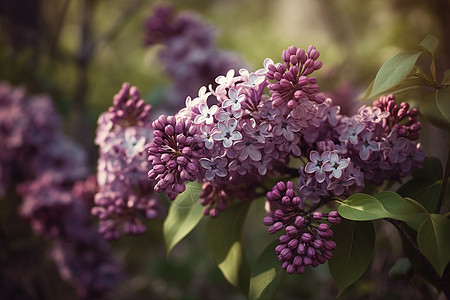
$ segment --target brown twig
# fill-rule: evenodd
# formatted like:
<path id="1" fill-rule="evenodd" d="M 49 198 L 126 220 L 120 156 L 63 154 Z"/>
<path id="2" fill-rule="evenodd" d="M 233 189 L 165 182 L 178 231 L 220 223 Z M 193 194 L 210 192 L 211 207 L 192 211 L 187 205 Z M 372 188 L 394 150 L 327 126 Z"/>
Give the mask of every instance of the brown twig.
<path id="1" fill-rule="evenodd" d="M 449 174 L 450 168 L 450 140 L 448 143 L 448 151 L 447 162 L 445 170 L 441 188 L 439 198 L 435 211 L 436 214 L 439 214 L 443 201 L 445 194 L 448 181 Z"/>
<path id="2" fill-rule="evenodd" d="M 401 222 L 397 220 L 386 218 L 387 221 L 394 225 L 399 232 L 412 248 L 426 267 L 430 273 L 433 279 L 436 283 L 438 288 L 445 294 L 448 299 L 450 299 L 450 289 L 445 282 L 439 275 L 433 267 L 429 260 L 425 256 L 414 241 L 403 227 Z"/>

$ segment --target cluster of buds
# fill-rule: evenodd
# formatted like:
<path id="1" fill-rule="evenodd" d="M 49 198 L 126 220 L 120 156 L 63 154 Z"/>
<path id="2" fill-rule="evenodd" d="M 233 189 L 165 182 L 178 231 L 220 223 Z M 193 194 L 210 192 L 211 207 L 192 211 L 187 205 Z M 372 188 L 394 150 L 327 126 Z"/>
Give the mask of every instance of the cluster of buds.
<path id="1" fill-rule="evenodd" d="M 280 244 L 275 249 L 279 260 L 283 262 L 282 266 L 289 274 L 298 273 L 302 274 L 307 266 L 311 266 L 315 267 L 324 263 L 332 257 L 332 251 L 336 246 L 335 242 L 331 240 L 333 233 L 329 225 L 338 225 L 340 221 L 337 211 L 332 211 L 328 213 L 324 213 L 308 210 L 305 200 L 298 196 L 295 190 L 294 183 L 290 181 L 286 182 L 280 181 L 273 187 L 272 191 L 267 193 L 267 199 L 271 209 L 269 216 L 265 217 L 263 221 L 264 225 L 269 226 L 268 232 L 272 234 L 284 229 L 285 233 L 279 237 Z"/>

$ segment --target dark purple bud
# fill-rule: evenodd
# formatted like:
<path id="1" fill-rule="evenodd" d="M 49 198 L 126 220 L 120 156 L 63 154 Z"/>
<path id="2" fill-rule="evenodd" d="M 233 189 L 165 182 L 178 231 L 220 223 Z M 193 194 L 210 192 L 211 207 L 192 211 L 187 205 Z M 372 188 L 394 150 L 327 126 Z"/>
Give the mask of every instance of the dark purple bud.
<path id="1" fill-rule="evenodd" d="M 274 224 L 274 221 L 272 217 L 268 216 L 266 217 L 264 217 L 263 222 L 264 225 L 266 226 L 270 226 Z"/>
<path id="2" fill-rule="evenodd" d="M 336 247 L 336 243 L 334 241 L 328 240 L 324 242 L 324 248 L 328 250 L 334 250 Z"/>
<path id="3" fill-rule="evenodd" d="M 303 261 L 303 260 L 302 256 L 298 255 L 294 257 L 293 262 L 294 265 L 298 266 L 302 265 Z"/>
<path id="4" fill-rule="evenodd" d="M 294 183 L 290 181 L 289 180 L 286 184 L 286 188 L 289 189 L 294 189 Z"/>
<path id="5" fill-rule="evenodd" d="M 281 251 L 280 256 L 284 259 L 282 260 L 287 261 L 291 259 L 292 257 L 292 253 L 290 249 L 288 248 L 286 248 Z"/>
<path id="6" fill-rule="evenodd" d="M 288 243 L 291 239 L 292 238 L 287 235 L 282 235 L 279 237 L 279 241 L 284 244 Z"/>
<path id="7" fill-rule="evenodd" d="M 282 250 L 283 250 L 287 247 L 286 246 L 285 244 L 280 244 L 282 245 L 277 245 L 275 249 L 275 252 L 278 254 L 280 254 Z"/>
<path id="8" fill-rule="evenodd" d="M 276 211 L 275 209 L 274 216 L 277 220 L 279 219 L 282 219 L 284 217 L 284 213 L 281 209 L 277 209 Z"/>
<path id="9" fill-rule="evenodd" d="M 303 233 L 301 237 L 302 241 L 307 243 L 307 242 L 311 241 L 312 237 L 311 234 L 307 233 Z"/>
<path id="10" fill-rule="evenodd" d="M 308 266 L 311 265 L 312 261 L 312 259 L 310 257 L 306 256 L 304 256 L 303 259 L 303 264 L 304 266 Z"/>
<path id="11" fill-rule="evenodd" d="M 298 245 L 298 241 L 297 239 L 293 239 L 289 241 L 288 246 L 291 249 L 296 249 Z"/>
<path id="12" fill-rule="evenodd" d="M 290 264 L 289 264 L 286 269 L 286 272 L 289 274 L 294 274 L 296 271 L 296 267 L 294 265 Z"/>
<path id="13" fill-rule="evenodd" d="M 297 252 L 299 255 L 303 255 L 305 252 L 305 244 L 301 243 L 299 243 L 297 248 Z"/>
<path id="14" fill-rule="evenodd" d="M 287 226 L 285 230 L 286 230 L 286 232 L 289 236 L 293 236 L 297 234 L 298 232 L 297 228 L 294 226 L 288 225 L 290 226 Z"/>
<path id="15" fill-rule="evenodd" d="M 292 199 L 292 204 L 296 206 L 299 206 L 301 204 L 301 200 L 300 197 L 296 196 Z"/>
<path id="16" fill-rule="evenodd" d="M 278 190 L 278 191 L 283 192 L 286 190 L 286 186 L 284 182 L 282 181 L 281 181 L 277 183 L 276 186 Z"/>
<path id="17" fill-rule="evenodd" d="M 318 239 L 316 239 L 313 243 L 314 248 L 319 249 L 321 249 L 322 248 L 324 243 L 323 242 L 322 240 Z"/>
<path id="18" fill-rule="evenodd" d="M 305 221 L 305 219 L 304 218 L 300 216 L 296 216 L 296 218 L 294 222 L 295 226 L 297 226 L 299 228 L 303 226 Z"/>
<path id="19" fill-rule="evenodd" d="M 316 254 L 316 250 L 312 247 L 308 247 L 306 251 L 307 256 L 311 258 L 313 258 Z"/>
<path id="20" fill-rule="evenodd" d="M 326 223 L 322 223 L 318 226 L 318 230 L 323 231 L 325 231 L 329 229 L 329 227 Z"/>
<path id="21" fill-rule="evenodd" d="M 308 77 L 304 76 L 300 76 L 298 80 L 298 84 L 302 86 L 307 85 L 308 83 Z"/>
<path id="22" fill-rule="evenodd" d="M 322 213 L 320 212 L 313 212 L 313 218 L 316 220 L 321 220 L 322 218 Z"/>

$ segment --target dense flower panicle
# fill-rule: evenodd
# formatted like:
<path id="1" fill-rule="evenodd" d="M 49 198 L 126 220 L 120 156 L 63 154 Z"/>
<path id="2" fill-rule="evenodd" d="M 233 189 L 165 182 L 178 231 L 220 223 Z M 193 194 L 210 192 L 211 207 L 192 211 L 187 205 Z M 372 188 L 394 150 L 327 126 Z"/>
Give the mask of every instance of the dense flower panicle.
<path id="1" fill-rule="evenodd" d="M 73 182 L 82 178 L 86 177 L 89 172 L 87 160 L 87 154 L 83 148 L 72 140 L 62 134 L 56 136 L 37 152 L 30 163 L 30 165 L 35 171 L 39 170 L 38 174 L 51 176 L 55 182 L 65 183 L 66 181 Z"/>
<path id="2" fill-rule="evenodd" d="M 417 140 L 419 136 L 419 132 L 421 128 L 421 123 L 417 119 L 419 113 L 417 108 L 410 109 L 409 104 L 403 101 L 400 105 L 396 104 L 394 95 L 390 95 L 384 96 L 374 102 L 374 106 L 378 107 L 381 110 L 389 113 L 389 117 L 387 119 L 387 126 L 393 131 L 398 131 L 398 136 L 406 138 L 410 140 Z"/>
<path id="3" fill-rule="evenodd" d="M 332 258 L 332 251 L 337 246 L 331 239 L 333 233 L 330 226 L 340 224 L 340 219 L 338 214 L 335 210 L 328 213 L 323 213 L 316 211 L 310 211 L 306 201 L 297 195 L 294 184 L 290 181 L 286 182 L 280 181 L 273 187 L 272 191 L 267 193 L 267 199 L 270 205 L 271 210 L 268 216 L 263 219 L 264 225 L 269 226 L 268 232 L 273 234 L 284 229 L 284 234 L 279 237 L 280 244 L 275 249 L 279 260 L 283 263 L 282 268 L 286 270 L 289 274 L 297 273 L 301 274 L 305 272 L 305 267 L 311 266 L 315 267 L 323 263 Z"/>
<path id="4" fill-rule="evenodd" d="M 24 200 L 20 208 L 20 215 L 29 220 L 35 234 L 56 240 L 52 252 L 52 257 L 57 265 L 62 278 L 74 284 L 80 296 L 88 299 L 93 298 L 102 298 L 104 294 L 109 292 L 117 283 L 121 276 L 121 270 L 118 264 L 113 258 L 106 242 L 91 225 L 88 207 L 89 202 L 87 198 L 91 197 L 93 193 L 91 188 L 82 188 L 81 184 L 85 186 L 81 181 L 71 189 L 64 187 L 48 173 L 31 182 L 24 183 L 18 189 Z"/>
<path id="5" fill-rule="evenodd" d="M 225 73 L 230 69 L 238 70 L 245 64 L 236 54 L 220 50 L 215 45 L 216 35 L 216 29 L 202 20 L 196 14 L 185 12 L 177 14 L 171 6 L 156 6 L 153 13 L 147 20 L 146 26 L 147 32 L 146 44 L 151 45 L 160 44 L 164 46 L 163 50 L 159 51 L 158 55 L 168 75 L 172 78 L 173 84 L 169 87 L 164 96 L 165 106 L 169 105 L 173 108 L 179 109 L 183 99 L 189 96 L 193 97 L 198 87 L 209 84 L 218 76 Z"/>
<path id="6" fill-rule="evenodd" d="M 144 100 L 140 98 L 140 94 L 137 88 L 127 83 L 123 83 L 121 90 L 114 97 L 113 106 L 109 108 L 111 122 L 122 127 L 126 127 L 137 126 L 150 128 L 151 121 L 150 117 L 151 105 L 147 104 Z"/>
<path id="7" fill-rule="evenodd" d="M 2 146 L 0 153 L 0 195 L 7 189 L 21 182 L 35 178 L 45 172 L 51 172 L 62 181 L 78 179 L 87 174 L 85 155 L 81 149 L 61 132 L 61 120 L 49 97 L 44 95 L 38 96 L 28 96 L 24 88 L 15 88 L 4 82 L 0 85 L 0 142 Z M 65 157 L 62 151 L 71 150 L 71 146 L 76 157 L 72 159 L 67 152 Z M 66 168 L 74 159 L 77 169 Z"/>
<path id="8" fill-rule="evenodd" d="M 50 238 L 54 238 L 64 236 L 67 232 L 63 232 L 67 226 L 65 223 L 67 217 L 73 210 L 74 200 L 71 192 L 62 188 L 52 180 L 51 176 L 46 175 L 41 177 L 37 180 L 23 184 L 19 187 L 19 191 L 23 199 L 20 209 L 20 215 L 29 220 L 35 234 Z"/>
<path id="9" fill-rule="evenodd" d="M 150 143 L 148 149 L 148 159 L 151 163 L 152 167 L 148 173 L 148 177 L 153 180 L 156 180 L 155 191 L 166 193 L 170 200 L 174 200 L 177 195 L 185 190 L 185 181 L 196 181 L 198 174 L 198 160 L 201 154 L 201 140 L 199 135 L 197 135 L 197 127 L 193 126 L 191 121 L 183 119 L 178 120 L 172 116 L 167 117 L 163 115 L 153 122 L 154 132 L 153 143 Z"/>
<path id="10" fill-rule="evenodd" d="M 286 104 L 294 108 L 299 101 L 307 99 L 319 103 L 323 102 L 324 98 L 319 93 L 319 88 L 316 77 L 310 76 L 314 71 L 319 70 L 322 66 L 322 62 L 317 60 L 320 54 L 314 46 L 310 46 L 306 52 L 304 49 L 298 49 L 294 46 L 292 46 L 282 52 L 282 59 L 284 63 L 272 64 L 268 65 L 268 70 L 266 75 L 269 80 L 275 80 L 275 83 L 271 83 L 268 87 L 272 95 L 274 106 L 280 106 Z"/>
<path id="11" fill-rule="evenodd" d="M 99 157 L 97 165 L 97 180 L 99 188 L 94 198 L 94 206 L 91 210 L 92 214 L 99 218 L 99 230 L 106 239 L 120 238 L 122 230 L 125 234 L 133 235 L 143 233 L 146 229 L 141 220 L 155 218 L 160 215 L 162 208 L 153 190 L 154 183 L 148 180 L 146 175 L 151 166 L 147 159 L 147 148 L 152 139 L 151 123 L 149 113 L 152 108 L 141 99 L 138 89 L 124 82 L 119 93 L 114 96 L 114 105 L 108 111 L 99 116 L 97 134 L 95 142 L 99 147 Z"/>
<path id="12" fill-rule="evenodd" d="M 99 232 L 107 239 L 118 239 L 121 235 L 121 228 L 126 235 L 135 235 L 140 234 L 146 231 L 146 227 L 141 221 L 141 219 L 153 219 L 160 215 L 162 209 L 159 198 L 150 190 L 143 196 L 140 197 L 134 193 L 129 193 L 130 187 L 127 185 L 121 185 L 118 181 L 113 185 L 109 185 L 102 189 L 95 195 L 94 202 L 96 206 L 91 209 L 91 213 L 99 218 Z"/>

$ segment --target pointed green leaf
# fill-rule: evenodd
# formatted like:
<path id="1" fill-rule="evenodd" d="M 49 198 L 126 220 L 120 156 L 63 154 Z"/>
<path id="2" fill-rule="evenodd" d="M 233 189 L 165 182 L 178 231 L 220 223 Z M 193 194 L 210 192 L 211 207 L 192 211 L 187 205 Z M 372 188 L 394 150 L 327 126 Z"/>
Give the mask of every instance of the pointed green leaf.
<path id="1" fill-rule="evenodd" d="M 361 100 L 369 99 L 370 98 L 374 98 L 382 95 L 395 94 L 397 99 L 402 93 L 406 94 L 407 93 L 411 93 L 414 91 L 420 91 L 422 86 L 427 86 L 430 84 L 422 78 L 413 75 L 409 75 L 403 80 L 398 84 L 386 90 L 383 90 L 376 93 L 372 93 L 374 81 L 372 81 L 364 96 Z"/>
<path id="2" fill-rule="evenodd" d="M 426 208 L 428 212 L 434 212 L 439 199 L 440 192 L 442 184 L 442 180 L 437 180 L 427 177 L 419 177 L 412 179 L 403 185 L 399 188 L 398 193 L 403 197 L 408 197 L 414 199 L 421 204 Z"/>
<path id="3" fill-rule="evenodd" d="M 423 163 L 421 169 L 414 170 L 412 174 L 414 178 L 421 177 L 427 177 L 436 180 L 441 180 L 443 177 L 443 169 L 442 164 L 439 158 L 435 157 L 427 157 Z"/>
<path id="4" fill-rule="evenodd" d="M 445 87 L 436 91 L 437 98 L 436 99 L 437 105 L 439 110 L 446 119 L 448 123 L 449 121 L 450 123 L 450 87 Z"/>
<path id="5" fill-rule="evenodd" d="M 242 203 L 230 207 L 215 218 L 209 218 L 207 224 L 207 240 L 210 251 L 216 263 L 226 279 L 234 286 L 240 289 L 244 296 L 248 294 L 250 274 L 250 268 L 247 261 L 242 243 L 242 233 L 244 222 L 251 203 Z"/>
<path id="6" fill-rule="evenodd" d="M 418 230 L 420 226 L 426 218 L 429 212 L 419 203 L 409 198 L 405 199 L 398 194 L 393 192 L 386 191 L 379 193 L 376 197 L 383 206 L 385 210 L 389 212 L 391 218 L 406 222 L 413 230 Z"/>
<path id="7" fill-rule="evenodd" d="M 421 102 L 419 107 L 419 111 L 435 126 L 447 131 L 450 131 L 450 123 L 447 117 L 441 111 L 438 105 L 438 98 L 442 99 L 448 92 L 444 92 L 444 95 L 439 96 L 441 90 L 437 90 L 432 92 L 425 96 Z M 447 106 L 441 103 L 441 106 Z M 444 88 L 448 90 L 448 87 Z"/>
<path id="8" fill-rule="evenodd" d="M 339 214 L 345 218 L 350 220 L 363 221 L 372 220 L 391 217 L 391 215 L 386 211 L 381 203 L 374 197 L 366 194 L 358 193 L 352 195 L 348 198 L 342 202 L 338 209 Z"/>
<path id="9" fill-rule="evenodd" d="M 186 190 L 175 198 L 177 199 L 172 202 L 167 216 L 163 225 L 163 234 L 165 241 L 167 251 L 167 255 L 169 255 L 174 246 L 178 244 L 183 238 L 193 230 L 203 217 L 203 207 L 200 203 L 199 199 L 199 195 L 202 190 L 200 183 L 191 182 L 186 185 Z"/>
<path id="10" fill-rule="evenodd" d="M 448 70 L 445 70 L 443 78 L 442 85 L 446 86 L 450 85 L 450 69 L 446 69 Z"/>
<path id="11" fill-rule="evenodd" d="M 368 267 L 373 256 L 375 241 L 375 231 L 372 222 L 359 222 L 349 221 L 344 219 L 338 226 L 333 227 L 334 235 L 334 240 L 337 246 L 333 253 L 333 257 L 328 263 L 331 274 L 339 290 L 339 295 L 349 286 L 361 277 Z"/>
<path id="12" fill-rule="evenodd" d="M 434 55 L 435 51 L 437 48 L 439 44 L 439 39 L 436 37 L 432 35 L 427 35 L 424 39 L 419 45 L 421 48 L 430 53 Z"/>
<path id="13" fill-rule="evenodd" d="M 252 271 L 250 282 L 249 295 L 249 300 L 257 300 L 274 299 L 277 293 L 279 288 L 287 274 L 287 273 L 281 266 L 281 262 L 279 261 L 275 252 L 275 248 L 279 243 L 278 239 L 277 239 L 266 247 L 256 261 Z"/>
<path id="14" fill-rule="evenodd" d="M 398 54 L 390 59 L 384 64 L 382 66 L 378 72 L 374 81 L 372 92 L 371 91 L 371 96 L 376 95 L 382 93 L 399 84 L 408 76 L 413 68 L 422 52 L 412 51 L 405 51 Z"/>
<path id="15" fill-rule="evenodd" d="M 374 81 L 375 80 L 372 80 L 369 86 L 364 94 L 365 95 L 361 98 L 360 98 L 361 100 L 368 99 L 372 94 L 373 87 Z"/>
<path id="16" fill-rule="evenodd" d="M 433 266 L 438 273 L 442 276 L 446 266 L 450 261 L 450 220 L 444 216 L 436 214 L 430 214 L 418 231 L 417 242 L 420 249 Z"/>

